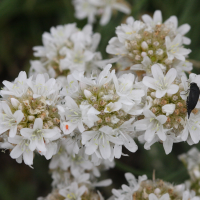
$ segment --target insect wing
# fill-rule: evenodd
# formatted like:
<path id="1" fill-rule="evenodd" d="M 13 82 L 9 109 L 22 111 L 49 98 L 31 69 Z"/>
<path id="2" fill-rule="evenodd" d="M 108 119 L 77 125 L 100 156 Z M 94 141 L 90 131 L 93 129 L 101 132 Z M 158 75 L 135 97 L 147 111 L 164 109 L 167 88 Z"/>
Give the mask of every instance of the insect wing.
<path id="1" fill-rule="evenodd" d="M 191 84 L 190 89 L 189 95 L 187 99 L 187 106 L 188 110 L 192 110 L 196 107 L 199 97 L 200 93 L 199 86 L 198 88 L 197 84 Z"/>

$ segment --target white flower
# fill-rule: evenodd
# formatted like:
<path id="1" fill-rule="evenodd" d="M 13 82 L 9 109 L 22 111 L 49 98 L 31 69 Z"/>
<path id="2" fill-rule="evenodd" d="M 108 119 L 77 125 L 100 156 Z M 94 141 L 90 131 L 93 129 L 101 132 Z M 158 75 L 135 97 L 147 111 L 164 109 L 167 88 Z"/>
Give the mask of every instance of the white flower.
<path id="1" fill-rule="evenodd" d="M 159 138 L 163 141 L 167 140 L 166 139 L 166 136 L 165 131 L 163 127 L 163 124 L 166 122 L 167 118 L 165 115 L 160 115 L 156 117 L 150 110 L 145 110 L 143 111 L 145 118 L 141 120 L 135 122 L 134 125 L 136 128 L 136 130 L 146 130 L 145 133 L 144 138 L 147 142 L 151 142 L 157 134 Z"/>
<path id="2" fill-rule="evenodd" d="M 27 77 L 26 73 L 22 71 L 23 72 L 20 72 L 18 76 L 13 83 L 12 83 L 8 81 L 3 81 L 3 85 L 4 84 L 6 88 L 0 91 L 0 93 L 2 96 L 7 95 L 12 95 L 17 97 L 21 97 L 24 93 L 25 94 L 28 88 L 27 82 L 31 80 L 31 78 L 27 79 Z"/>
<path id="3" fill-rule="evenodd" d="M 76 42 L 73 49 L 70 49 L 66 48 L 61 51 L 65 54 L 66 54 L 66 57 L 60 61 L 60 71 L 68 69 L 72 72 L 76 70 L 81 71 L 85 71 L 86 69 L 86 64 L 93 59 L 95 54 L 87 50 L 85 50 L 81 47 L 79 42 Z"/>
<path id="4" fill-rule="evenodd" d="M 199 196 L 195 196 L 195 194 L 191 192 L 187 191 L 184 191 L 183 194 L 182 198 L 183 196 L 182 200 L 200 200 L 200 197 Z"/>
<path id="5" fill-rule="evenodd" d="M 175 79 L 177 74 L 176 70 L 172 68 L 167 72 L 166 76 L 164 76 L 162 71 L 160 67 L 156 64 L 155 63 L 152 67 L 152 73 L 154 78 L 149 77 L 145 76 L 143 80 L 143 84 L 146 85 L 146 86 L 156 90 L 156 97 L 159 98 L 163 97 L 166 93 L 173 94 L 175 94 L 178 90 L 179 89 L 178 85 L 172 84 L 172 83 Z"/>
<path id="6" fill-rule="evenodd" d="M 133 131 L 134 127 L 132 123 L 133 123 L 134 118 L 133 118 L 128 121 L 125 122 L 117 129 L 112 130 L 114 131 L 116 137 L 119 138 L 120 141 L 123 141 L 123 145 L 130 151 L 132 152 L 136 152 L 138 148 L 137 144 L 135 142 L 131 136 L 129 135 L 134 132 Z M 115 143 L 114 150 L 114 154 L 115 158 L 120 158 L 122 154 L 122 145 L 116 144 Z"/>
<path id="7" fill-rule="evenodd" d="M 145 26 L 146 25 L 142 22 L 137 20 L 138 21 L 134 21 L 134 19 L 130 17 L 126 20 L 127 24 L 122 24 L 122 25 L 117 27 L 116 29 L 116 33 L 118 37 L 119 41 L 121 44 L 125 44 L 126 47 L 126 40 L 134 40 L 138 37 L 139 33 Z"/>
<path id="8" fill-rule="evenodd" d="M 30 140 L 21 136 L 16 135 L 16 136 L 12 138 L 8 138 L 8 141 L 13 144 L 17 144 L 16 145 L 13 149 L 10 154 L 11 158 L 16 159 L 18 163 L 21 163 L 22 161 L 22 157 L 23 155 L 23 159 L 25 163 L 25 164 L 30 165 L 34 164 L 33 163 L 33 151 L 31 151 L 29 147 L 30 141 Z"/>
<path id="9" fill-rule="evenodd" d="M 10 130 L 9 135 L 10 137 L 14 137 L 16 135 L 17 131 L 17 126 L 22 120 L 24 116 L 24 115 L 21 110 L 16 110 L 14 114 L 12 113 L 9 106 L 4 102 L 3 103 L 1 102 L 0 106 L 3 112 L 0 113 L 0 134 L 4 133 L 5 131 Z"/>
<path id="10" fill-rule="evenodd" d="M 85 0 L 74 0 L 73 2 L 75 9 L 76 12 L 75 13 L 76 18 L 81 19 L 88 18 L 88 23 L 92 24 L 93 23 L 95 22 L 95 16 L 97 13 L 97 7 L 92 4 L 91 1 Z"/>
<path id="11" fill-rule="evenodd" d="M 48 77 L 46 82 L 45 75 L 43 74 L 38 74 L 35 81 L 31 81 L 28 83 L 30 88 L 32 89 L 33 93 L 33 98 L 37 98 L 41 96 L 48 97 L 46 96 L 50 95 L 56 91 L 54 87 L 55 85 L 56 87 L 56 80 L 54 78 L 48 79 Z"/>
<path id="12" fill-rule="evenodd" d="M 142 16 L 142 20 L 148 25 L 153 28 L 157 25 L 163 24 L 162 23 L 162 14 L 160 10 L 156 10 L 154 13 L 153 18 L 150 17 L 150 16 L 146 14 Z"/>
<path id="13" fill-rule="evenodd" d="M 80 105 L 78 108 L 78 106 L 74 100 L 71 97 L 67 96 L 65 97 L 66 105 L 65 103 L 66 109 L 67 110 L 64 110 L 65 121 L 63 121 L 62 125 L 62 129 L 65 135 L 66 134 L 70 134 L 74 129 L 78 127 L 79 131 L 82 132 L 85 130 L 83 123 L 84 123 L 89 127 L 91 127 L 95 124 L 93 123 L 99 120 L 99 119 L 96 115 L 100 114 L 100 112 L 98 111 L 93 107 L 89 105 Z M 65 122 L 66 121 L 68 122 Z"/>
<path id="14" fill-rule="evenodd" d="M 175 108 L 176 105 L 174 104 L 167 104 L 163 106 L 162 107 L 162 112 L 167 114 L 165 115 L 168 116 L 174 112 Z"/>
<path id="15" fill-rule="evenodd" d="M 129 184 L 129 186 L 128 186 L 124 184 L 122 185 L 122 189 L 120 190 L 113 189 L 112 192 L 116 198 L 114 199 L 117 200 L 129 200 L 133 199 L 133 196 L 134 192 L 138 190 L 140 186 L 141 182 L 147 180 L 147 176 L 146 175 L 140 176 L 138 178 L 138 182 L 136 179 L 131 173 L 126 173 L 125 176 L 126 179 Z"/>
<path id="16" fill-rule="evenodd" d="M 71 185 L 67 187 L 60 190 L 59 189 L 59 194 L 63 196 L 64 198 L 65 196 L 65 200 L 79 200 L 83 199 L 81 197 L 87 190 L 86 186 L 82 185 L 84 186 L 79 187 L 77 183 L 76 182 L 72 182 L 74 183 L 71 183 Z"/>
<path id="17" fill-rule="evenodd" d="M 125 4 L 117 2 L 116 0 L 106 1 L 108 0 L 103 0 L 103 3 L 105 7 L 104 8 L 100 22 L 101 25 L 104 25 L 108 23 L 111 17 L 112 12 L 112 8 L 114 10 L 118 10 L 126 14 L 130 14 L 130 8 L 125 5 Z"/>
<path id="18" fill-rule="evenodd" d="M 168 35 L 167 37 L 166 35 L 165 42 L 167 50 L 168 59 L 171 60 L 173 60 L 175 58 L 179 59 L 177 60 L 185 61 L 185 56 L 187 56 L 191 51 L 190 49 L 186 49 L 182 47 L 182 36 L 178 34 L 173 40 L 172 42 Z"/>
<path id="19" fill-rule="evenodd" d="M 190 29 L 191 28 L 189 24 L 184 24 L 179 27 L 178 26 L 178 20 L 176 16 L 171 16 L 167 21 L 166 19 L 165 24 L 170 26 L 174 26 L 172 28 L 175 33 L 175 34 L 179 34 L 182 35 L 183 39 L 183 44 L 189 45 L 191 43 L 191 39 L 188 39 L 190 38 L 184 36 Z"/>
<path id="20" fill-rule="evenodd" d="M 115 111 L 119 111 L 117 110 L 121 109 L 121 103 L 117 102 L 112 103 L 111 101 L 110 103 L 106 105 L 104 112 L 107 113 L 114 112 Z"/>
<path id="21" fill-rule="evenodd" d="M 196 144 L 199 142 L 200 138 L 199 132 L 200 130 L 200 115 L 198 114 L 199 115 L 194 115 L 192 112 L 189 119 L 188 118 L 186 115 L 185 122 L 185 127 L 181 135 L 182 140 L 185 141 L 189 139 L 189 133 L 190 135 L 190 136 L 193 142 Z"/>
<path id="22" fill-rule="evenodd" d="M 141 99 L 145 94 L 143 90 L 139 88 L 134 88 L 135 85 L 133 84 L 134 82 L 135 77 L 133 74 L 129 73 L 130 74 L 124 74 L 122 75 L 117 79 L 115 75 L 113 78 L 115 84 L 116 90 L 117 93 L 120 97 L 118 101 L 119 102 L 123 104 L 128 105 L 130 111 L 132 105 L 136 104 L 137 101 L 138 105 L 141 101 Z M 127 109 L 126 111 L 128 111 Z"/>
<path id="23" fill-rule="evenodd" d="M 43 129 L 43 122 L 41 118 L 37 118 L 34 123 L 33 129 L 28 128 L 24 128 L 20 130 L 21 135 L 30 140 L 30 142 L 29 147 L 31 151 L 34 151 L 36 149 L 39 151 L 44 152 L 46 151 L 46 147 L 44 141 L 44 139 L 50 139 L 56 136 L 57 134 L 60 135 L 58 131 L 60 130 L 58 129 Z"/>
<path id="24" fill-rule="evenodd" d="M 86 84 L 89 85 L 93 85 L 99 87 L 109 82 L 113 79 L 113 76 L 115 72 L 113 69 L 111 73 L 110 74 L 110 70 L 112 66 L 113 65 L 109 64 L 105 66 L 104 70 L 100 73 L 98 77 L 94 77 L 88 78 L 83 77 L 81 78 L 81 82 Z"/>
<path id="25" fill-rule="evenodd" d="M 63 85 L 62 91 L 59 93 L 63 96 L 68 96 L 73 97 L 75 95 L 79 88 L 78 82 L 74 77 L 74 76 L 70 74 L 70 75 L 67 76 L 65 83 L 61 84 Z"/>
<path id="26" fill-rule="evenodd" d="M 185 75 L 185 71 L 188 72 L 192 71 L 193 67 L 191 66 L 194 65 L 190 62 L 186 60 L 185 61 L 175 60 L 173 63 L 172 67 L 173 65 L 173 69 L 174 67 L 177 71 L 177 76 L 181 77 L 181 76 Z"/>
<path id="27" fill-rule="evenodd" d="M 167 193 L 163 195 L 159 198 L 153 193 L 149 194 L 149 200 L 170 200 L 170 197 L 168 193 Z"/>
<path id="28" fill-rule="evenodd" d="M 51 74 L 50 78 L 51 77 L 54 78 L 56 74 L 54 70 L 52 69 L 54 68 L 50 68 L 48 71 L 44 66 L 44 65 L 41 61 L 37 60 L 33 60 L 35 61 L 30 61 L 30 64 L 31 66 L 29 70 L 29 77 L 33 76 L 34 78 L 38 75 L 36 74 L 41 74 L 48 73 L 49 75 Z"/>
<path id="29" fill-rule="evenodd" d="M 50 33 L 46 32 L 42 35 L 43 45 L 45 46 L 37 46 L 32 49 L 36 52 L 34 52 L 34 56 L 39 57 L 47 57 L 48 59 L 53 61 L 57 56 L 59 48 L 60 49 L 65 43 L 68 47 L 69 46 L 71 45 L 70 40 L 69 40 L 72 34 L 78 31 L 78 28 L 77 28 L 75 23 L 71 24 L 69 24 L 62 26 L 53 27 L 50 29 Z"/>
<path id="30" fill-rule="evenodd" d="M 163 146 L 166 154 L 168 154 L 172 151 L 173 143 L 178 143 L 182 141 L 181 137 L 180 136 L 176 137 L 175 134 L 167 130 L 166 133 L 166 139 L 165 141 L 161 141 L 163 142 Z M 157 142 L 160 141 L 159 137 L 157 136 L 150 142 L 146 142 L 144 146 L 145 149 L 149 150 L 151 146 L 152 145 Z"/>
<path id="31" fill-rule="evenodd" d="M 132 70 L 142 70 L 146 71 L 146 74 L 149 75 L 151 74 L 151 67 L 153 64 L 151 60 L 148 56 L 146 56 L 142 59 L 144 60 L 140 63 L 142 64 L 136 64 L 132 66 L 131 67 Z"/>
<path id="32" fill-rule="evenodd" d="M 82 143 L 85 144 L 86 149 L 85 152 L 86 154 L 91 155 L 97 150 L 99 149 L 101 156 L 103 159 L 107 159 L 110 158 L 111 154 L 111 147 L 110 142 L 120 144 L 122 144 L 122 142 L 115 138 L 112 134 L 113 129 L 111 127 L 107 126 L 104 126 L 97 131 L 87 131 L 83 132 L 82 137 Z"/>

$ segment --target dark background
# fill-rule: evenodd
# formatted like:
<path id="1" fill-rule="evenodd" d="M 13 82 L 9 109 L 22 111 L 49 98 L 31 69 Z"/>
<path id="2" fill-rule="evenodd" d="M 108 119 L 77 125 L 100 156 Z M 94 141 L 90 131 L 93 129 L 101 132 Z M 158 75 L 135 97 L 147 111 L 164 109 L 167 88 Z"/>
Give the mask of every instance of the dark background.
<path id="1" fill-rule="evenodd" d="M 33 56 L 32 46 L 37 46 L 42 44 L 41 40 L 43 32 L 49 31 L 52 26 L 63 25 L 69 23 L 77 22 L 78 27 L 81 28 L 87 23 L 87 20 L 76 20 L 74 16 L 74 9 L 70 0 L 0 0 L 0 86 L 2 86 L 2 81 L 5 80 L 13 81 L 21 70 L 28 72 L 30 65 L 29 63 Z M 151 178 L 153 170 L 156 169 L 156 177 L 178 184 L 182 182 L 188 178 L 187 172 L 180 161 L 177 158 L 178 155 L 184 153 L 192 147 L 185 143 L 174 144 L 173 152 L 168 155 L 165 155 L 162 145 L 158 144 L 153 145 L 150 151 L 144 150 L 143 145 L 139 145 L 139 150 L 134 154 L 124 150 L 124 153 L 128 153 L 130 157 L 124 157 L 117 161 L 116 167 L 103 174 L 104 179 L 109 177 L 113 179 L 113 187 L 117 189 L 125 182 L 124 173 L 130 170 L 135 176 L 146 174 Z M 8 152 L 0 152 L 0 200 L 34 200 L 40 196 L 46 196 L 51 190 L 51 179 L 48 168 L 48 162 L 44 157 L 36 156 L 34 160 L 34 170 L 23 164 L 17 164 L 15 160 L 11 159 Z M 191 24 L 191 30 L 187 36 L 191 38 L 193 42 L 188 46 L 192 51 L 189 58 L 197 61 L 200 60 L 200 0 L 195 0 L 127 0 L 132 6 L 132 15 L 135 19 L 139 19 L 141 15 L 147 13 L 152 15 L 154 11 L 158 9 L 162 11 L 164 21 L 172 15 L 176 15 L 179 20 L 179 25 L 186 23 Z M 100 32 L 102 36 L 101 42 L 99 48 L 104 58 L 108 58 L 105 49 L 109 39 L 114 36 L 115 27 L 121 24 L 125 17 L 122 13 L 117 13 L 112 19 L 109 24 L 103 27 L 99 26 L 98 23 L 94 25 L 94 32 Z M 111 187 L 101 191 L 107 197 L 111 195 Z M 195 72 L 200 71 L 196 67 Z M 199 149 L 200 145 L 196 145 Z"/>

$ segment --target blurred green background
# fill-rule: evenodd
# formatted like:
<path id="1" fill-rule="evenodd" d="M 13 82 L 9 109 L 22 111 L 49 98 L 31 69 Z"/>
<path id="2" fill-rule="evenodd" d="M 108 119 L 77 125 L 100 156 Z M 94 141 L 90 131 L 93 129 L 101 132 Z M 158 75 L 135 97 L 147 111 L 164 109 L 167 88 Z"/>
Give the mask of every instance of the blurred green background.
<path id="1" fill-rule="evenodd" d="M 87 20 L 76 20 L 74 16 L 74 9 L 70 0 L 0 0 L 0 86 L 5 79 L 11 81 L 17 77 L 18 73 L 22 70 L 28 71 L 30 65 L 29 63 L 33 56 L 32 46 L 42 45 L 41 39 L 44 32 L 49 31 L 52 26 L 76 22 L 81 29 L 87 22 Z M 125 184 L 124 174 L 127 170 L 132 172 L 137 176 L 146 173 L 151 179 L 153 170 L 156 169 L 156 177 L 172 182 L 176 184 L 180 183 L 188 178 L 187 172 L 184 168 L 182 164 L 177 158 L 178 155 L 184 153 L 192 147 L 184 143 L 174 145 L 173 152 L 168 155 L 165 155 L 162 145 L 158 144 L 153 145 L 150 151 L 144 150 L 143 145 L 139 145 L 139 149 L 136 153 L 132 154 L 124 149 L 124 153 L 128 153 L 130 157 L 124 157 L 117 161 L 116 167 L 103 174 L 104 178 L 108 176 L 113 179 L 113 183 L 112 187 L 119 188 L 123 182 Z M 40 196 L 46 196 L 51 190 L 51 178 L 48 171 L 48 162 L 44 157 L 36 156 L 34 160 L 34 170 L 23 164 L 18 164 L 9 157 L 9 152 L 0 152 L 0 200 L 34 200 Z M 193 42 L 188 46 L 192 51 L 189 58 L 197 61 L 200 60 L 200 0 L 195 0 L 127 0 L 132 7 L 132 15 L 135 19 L 139 19 L 141 15 L 147 13 L 151 15 L 154 11 L 158 9 L 162 11 L 164 21 L 172 15 L 176 15 L 179 20 L 179 25 L 186 23 L 191 24 L 191 30 L 187 36 L 191 38 Z M 102 27 L 97 24 L 94 25 L 94 32 L 101 32 L 102 38 L 99 49 L 102 53 L 103 57 L 107 58 L 105 49 L 109 39 L 114 36 L 115 29 L 126 17 L 122 14 L 118 12 L 106 26 Z M 111 195 L 111 188 L 107 188 L 101 191 L 106 197 Z M 196 72 L 200 71 L 196 68 Z M 196 146 L 200 149 L 200 145 Z"/>

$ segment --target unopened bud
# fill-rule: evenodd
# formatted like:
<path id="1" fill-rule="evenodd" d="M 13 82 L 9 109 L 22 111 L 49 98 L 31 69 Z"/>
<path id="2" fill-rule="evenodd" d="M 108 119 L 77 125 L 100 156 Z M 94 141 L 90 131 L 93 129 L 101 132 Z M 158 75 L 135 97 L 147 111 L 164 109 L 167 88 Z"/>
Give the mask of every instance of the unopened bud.
<path id="1" fill-rule="evenodd" d="M 137 55 L 135 56 L 135 60 L 139 60 L 137 61 L 141 60 L 141 56 Z"/>
<path id="2" fill-rule="evenodd" d="M 148 49 L 148 45 L 144 40 L 141 44 L 141 46 L 143 50 L 147 50 Z"/>
<path id="3" fill-rule="evenodd" d="M 162 49 L 158 49 L 156 52 L 157 55 L 162 55 L 163 54 L 163 50 Z"/>
<path id="4" fill-rule="evenodd" d="M 17 99 L 13 98 L 11 98 L 11 102 L 13 107 L 16 109 L 17 109 L 20 104 L 20 103 Z"/>
<path id="5" fill-rule="evenodd" d="M 33 116 L 28 116 L 28 121 L 34 121 L 35 119 L 35 117 Z"/>
<path id="6" fill-rule="evenodd" d="M 157 42 L 156 40 L 153 44 L 154 46 L 158 46 L 159 44 L 158 40 Z"/>
<path id="7" fill-rule="evenodd" d="M 91 98 L 92 97 L 92 93 L 88 90 L 85 89 L 84 92 L 85 97 L 87 98 Z"/>
<path id="8" fill-rule="evenodd" d="M 175 109 L 175 104 L 167 104 L 162 107 L 162 112 L 167 114 L 165 115 L 167 116 L 173 113 Z"/>
<path id="9" fill-rule="evenodd" d="M 142 52 L 141 55 L 143 57 L 147 56 L 147 53 L 146 52 Z"/>
<path id="10" fill-rule="evenodd" d="M 153 50 L 149 50 L 148 53 L 149 55 L 153 55 Z"/>

